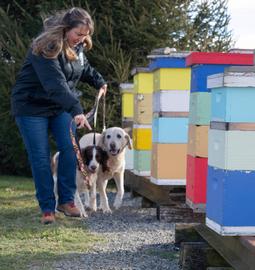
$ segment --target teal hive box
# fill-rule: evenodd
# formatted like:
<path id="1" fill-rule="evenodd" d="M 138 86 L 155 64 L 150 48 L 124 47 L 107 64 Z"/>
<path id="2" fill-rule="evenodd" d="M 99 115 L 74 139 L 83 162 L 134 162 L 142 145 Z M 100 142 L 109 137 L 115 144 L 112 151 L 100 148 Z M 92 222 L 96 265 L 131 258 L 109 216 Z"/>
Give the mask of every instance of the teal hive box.
<path id="1" fill-rule="evenodd" d="M 151 166 L 151 151 L 147 150 L 134 150 L 134 173 L 138 175 L 145 176 L 150 176 Z"/>
<path id="2" fill-rule="evenodd" d="M 192 92 L 190 95 L 190 106 L 189 119 L 189 123 L 195 125 L 209 125 L 210 121 L 211 113 L 211 93 L 207 92 Z"/>

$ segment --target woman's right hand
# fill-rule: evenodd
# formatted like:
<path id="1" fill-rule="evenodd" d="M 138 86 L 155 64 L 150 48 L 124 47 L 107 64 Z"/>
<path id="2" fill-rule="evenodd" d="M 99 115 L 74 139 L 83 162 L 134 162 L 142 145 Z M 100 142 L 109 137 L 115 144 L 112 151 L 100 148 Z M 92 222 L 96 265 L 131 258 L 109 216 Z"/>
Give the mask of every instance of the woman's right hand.
<path id="1" fill-rule="evenodd" d="M 78 129 L 85 127 L 89 129 L 89 130 L 93 130 L 92 129 L 87 119 L 84 114 L 78 114 L 80 115 L 76 115 L 74 118 L 76 124 Z"/>

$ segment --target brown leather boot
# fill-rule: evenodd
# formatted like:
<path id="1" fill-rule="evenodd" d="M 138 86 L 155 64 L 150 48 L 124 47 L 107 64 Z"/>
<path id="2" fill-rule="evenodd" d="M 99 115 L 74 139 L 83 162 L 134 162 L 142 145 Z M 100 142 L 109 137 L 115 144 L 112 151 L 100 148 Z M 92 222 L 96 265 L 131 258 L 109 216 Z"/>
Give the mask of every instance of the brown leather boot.
<path id="1" fill-rule="evenodd" d="M 41 219 L 41 223 L 45 225 L 54 223 L 55 221 L 55 213 L 53 212 L 44 212 Z"/>
<path id="2" fill-rule="evenodd" d="M 57 210 L 64 213 L 66 216 L 73 217 L 81 217 L 81 214 L 79 210 L 75 205 L 74 202 L 68 202 L 70 203 L 61 204 L 63 205 L 58 205 Z"/>

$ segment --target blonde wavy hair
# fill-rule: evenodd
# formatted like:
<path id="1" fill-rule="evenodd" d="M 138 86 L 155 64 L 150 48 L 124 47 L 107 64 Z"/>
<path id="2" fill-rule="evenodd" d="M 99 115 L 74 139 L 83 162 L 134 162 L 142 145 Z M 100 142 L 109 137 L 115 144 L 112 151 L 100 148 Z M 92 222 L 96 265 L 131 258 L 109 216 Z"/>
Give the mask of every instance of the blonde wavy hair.
<path id="1" fill-rule="evenodd" d="M 42 54 L 44 57 L 52 59 L 57 58 L 58 55 L 63 51 L 67 58 L 67 59 L 72 61 L 78 59 L 76 52 L 70 47 L 65 37 L 66 32 L 82 24 L 88 27 L 89 31 L 89 35 L 86 36 L 83 43 L 84 47 L 88 50 L 92 48 L 92 41 L 91 37 L 94 31 L 94 25 L 93 21 L 88 13 L 84 9 L 78 8 L 73 8 L 69 10 L 64 12 L 59 12 L 55 15 L 45 19 L 44 22 L 44 29 L 42 33 L 37 37 L 33 40 L 32 47 L 32 52 L 37 55 Z"/>

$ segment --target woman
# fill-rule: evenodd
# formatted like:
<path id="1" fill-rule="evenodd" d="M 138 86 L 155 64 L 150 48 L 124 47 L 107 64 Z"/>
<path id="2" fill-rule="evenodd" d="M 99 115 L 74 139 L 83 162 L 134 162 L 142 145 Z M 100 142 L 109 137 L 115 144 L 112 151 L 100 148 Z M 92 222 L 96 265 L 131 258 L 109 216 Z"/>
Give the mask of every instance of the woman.
<path id="1" fill-rule="evenodd" d="M 11 97 L 12 111 L 21 134 L 27 151 L 35 184 L 36 194 L 42 213 L 41 223 L 46 224 L 53 223 L 55 219 L 55 212 L 56 202 L 54 194 L 54 185 L 50 163 L 50 152 L 48 139 L 49 131 L 53 134 L 59 152 L 58 181 L 58 204 L 57 209 L 68 216 L 79 217 L 80 213 L 74 202 L 74 195 L 76 188 L 76 158 L 69 134 L 69 128 L 72 118 L 79 128 L 86 127 L 91 129 L 78 98 L 81 94 L 75 88 L 78 81 L 86 82 L 99 90 L 99 96 L 106 94 L 107 86 L 103 78 L 95 69 L 91 67 L 83 52 L 84 48 L 88 51 L 92 46 L 91 36 L 94 30 L 93 22 L 89 14 L 81 8 L 73 8 L 64 13 L 60 13 L 45 20 L 44 25 L 44 30 L 33 42 L 13 88 Z M 72 126 L 74 133 L 76 127 Z"/>

